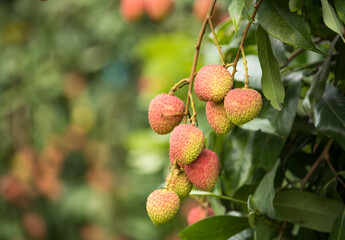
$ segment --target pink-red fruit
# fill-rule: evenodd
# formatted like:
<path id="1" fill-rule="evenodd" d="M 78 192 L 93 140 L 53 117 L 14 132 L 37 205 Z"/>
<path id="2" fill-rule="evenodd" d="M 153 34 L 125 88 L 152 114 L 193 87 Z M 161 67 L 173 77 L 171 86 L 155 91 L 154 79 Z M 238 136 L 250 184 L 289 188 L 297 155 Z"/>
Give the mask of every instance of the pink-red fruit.
<path id="1" fill-rule="evenodd" d="M 220 164 L 217 155 L 212 151 L 207 149 L 203 149 L 203 150 L 196 160 L 190 164 L 184 166 L 184 168 L 188 177 L 195 187 L 201 190 L 206 191 L 211 191 L 213 188 L 218 178 L 220 170 Z"/>
<path id="2" fill-rule="evenodd" d="M 163 19 L 169 12 L 172 8 L 174 4 L 172 0 L 145 0 L 145 8 L 148 15 L 151 19 L 155 21 L 159 21 Z"/>
<path id="3" fill-rule="evenodd" d="M 193 12 L 196 18 L 200 21 L 204 21 L 204 20 L 211 5 L 212 4 L 212 0 L 195 0 L 194 3 L 193 8 Z M 219 12 L 219 8 L 217 4 L 216 4 L 214 9 L 212 18 L 216 20 Z"/>
<path id="4" fill-rule="evenodd" d="M 179 196 L 180 202 L 182 201 L 189 196 L 189 194 L 191 191 L 193 186 L 186 174 L 185 171 L 179 170 L 175 168 L 172 177 L 171 176 L 171 173 L 167 176 L 166 181 L 166 185 L 168 188 L 168 189 L 173 191 Z M 169 183 L 169 181 L 170 177 L 171 177 L 171 179 Z"/>
<path id="5" fill-rule="evenodd" d="M 191 225 L 209 216 L 214 216 L 214 212 L 213 212 L 212 208 L 208 207 L 207 209 L 200 206 L 198 206 L 193 208 L 189 211 L 189 212 L 187 216 L 187 221 L 188 225 Z"/>
<path id="6" fill-rule="evenodd" d="M 149 122 L 151 127 L 156 133 L 161 134 L 167 134 L 171 132 L 181 121 L 184 115 L 183 115 L 185 110 L 185 106 L 182 100 L 172 95 L 163 93 L 156 96 L 151 102 L 149 106 L 148 115 Z"/>
<path id="7" fill-rule="evenodd" d="M 230 73 L 227 69 L 222 66 L 218 65 L 206 65 L 200 69 L 196 76 L 194 86 L 194 90 L 196 95 L 200 100 L 205 101 L 209 101 L 218 102 L 224 99 L 224 98 L 228 92 L 232 87 L 233 83 Z"/>
<path id="8" fill-rule="evenodd" d="M 233 123 L 237 125 L 241 125 L 246 123 L 250 121 L 256 117 L 260 113 L 262 105 L 262 99 L 260 93 L 253 89 L 243 88 L 241 89 L 237 88 L 229 91 L 224 101 L 224 106 L 228 116 Z"/>
<path id="9" fill-rule="evenodd" d="M 124 19 L 131 22 L 135 21 L 142 17 L 142 16 L 144 12 L 144 0 L 121 0 L 120 7 L 120 12 Z"/>
<path id="10" fill-rule="evenodd" d="M 175 127 L 171 134 L 169 141 L 169 154 L 172 162 L 174 162 L 176 159 L 179 164 L 188 164 L 194 161 L 199 155 L 204 147 L 204 141 L 205 143 L 203 132 L 198 128 L 192 125 L 182 124 L 176 127 Z"/>
<path id="11" fill-rule="evenodd" d="M 227 114 L 224 107 L 224 103 L 223 101 L 215 103 L 216 102 L 209 101 L 206 105 L 206 116 L 209 123 L 212 128 L 216 133 L 221 134 L 225 134 L 227 133 L 235 127 L 235 124 L 232 123 L 227 115 Z"/>
<path id="12" fill-rule="evenodd" d="M 173 191 L 165 189 L 159 189 L 161 190 L 156 190 L 150 194 L 148 198 L 147 199 L 146 208 L 149 216 L 152 222 L 156 225 L 161 225 L 169 221 L 175 216 L 179 209 L 180 203 L 178 195 Z"/>

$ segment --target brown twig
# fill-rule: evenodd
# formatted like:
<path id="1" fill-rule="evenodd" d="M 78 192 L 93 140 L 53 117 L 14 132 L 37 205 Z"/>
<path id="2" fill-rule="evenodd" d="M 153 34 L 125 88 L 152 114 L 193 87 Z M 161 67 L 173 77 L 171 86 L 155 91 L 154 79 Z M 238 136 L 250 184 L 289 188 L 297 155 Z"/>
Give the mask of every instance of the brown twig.
<path id="1" fill-rule="evenodd" d="M 224 61 L 222 53 L 221 48 L 217 40 L 217 37 L 215 32 L 214 29 L 212 21 L 211 17 L 210 19 L 209 17 L 208 21 L 211 31 L 213 35 L 213 41 L 216 46 L 218 50 L 218 54 L 219 53 L 223 68 L 224 67 L 226 66 L 226 65 Z"/>
<path id="2" fill-rule="evenodd" d="M 336 178 L 342 185 L 345 189 L 345 184 L 344 182 L 338 174 L 330 161 L 330 158 L 328 152 L 327 155 L 326 154 L 325 159 L 329 167 Z"/>
<path id="3" fill-rule="evenodd" d="M 186 117 L 184 122 L 187 123 L 187 117 L 189 113 L 189 106 L 191 101 L 192 95 L 193 81 L 196 74 L 197 61 L 198 61 L 200 47 L 202 42 L 202 39 L 205 33 L 206 28 L 208 23 L 208 20 L 211 19 L 213 10 L 215 6 L 217 0 L 213 0 L 206 16 L 203 22 L 199 35 L 197 42 L 195 46 L 195 50 L 192 67 L 191 73 L 188 82 L 189 80 L 189 86 L 187 99 L 186 104 Z M 193 112 L 193 116 L 196 121 L 196 112 Z"/>
<path id="4" fill-rule="evenodd" d="M 243 48 L 245 39 L 246 39 L 247 34 L 250 27 L 252 23 L 252 22 L 249 21 L 244 31 L 243 30 L 243 34 L 241 42 L 235 58 L 233 62 L 234 62 L 233 67 L 232 77 L 233 79 L 236 72 L 236 69 L 239 58 L 240 53 L 242 48 Z M 255 16 L 262 1 L 263 0 L 258 0 L 256 4 L 254 6 L 254 10 L 251 17 L 254 23 L 255 17 Z"/>
<path id="5" fill-rule="evenodd" d="M 280 234 L 279 232 L 278 240 L 282 240 L 284 233 L 287 227 L 287 224 L 289 223 L 285 222 L 284 222 L 280 229 Z"/>
<path id="6" fill-rule="evenodd" d="M 189 84 L 189 80 L 190 79 L 186 78 L 181 80 L 173 86 L 170 91 L 169 94 L 173 95 L 175 91 L 176 92 L 179 89 L 188 84 Z"/>
<path id="7" fill-rule="evenodd" d="M 312 166 L 311 168 L 306 175 L 301 181 L 301 184 L 300 191 L 303 191 L 307 182 L 317 168 L 326 157 L 328 154 L 330 148 L 333 142 L 333 139 L 330 139 L 326 145 L 323 151 Z"/>

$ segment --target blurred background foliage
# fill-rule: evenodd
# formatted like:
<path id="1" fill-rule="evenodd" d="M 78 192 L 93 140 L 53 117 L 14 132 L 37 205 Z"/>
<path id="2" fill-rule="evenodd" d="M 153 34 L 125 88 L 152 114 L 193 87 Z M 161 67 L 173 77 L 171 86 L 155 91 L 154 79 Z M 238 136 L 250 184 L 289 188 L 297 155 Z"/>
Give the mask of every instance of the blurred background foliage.
<path id="1" fill-rule="evenodd" d="M 120 0 L 93 1 L 89 0 L 30 1 L 24 0 L 1 0 L 0 5 L 0 137 L 0 240 L 55 239 L 75 240 L 177 239 L 177 233 L 186 226 L 186 213 L 195 203 L 190 200 L 185 202 L 179 217 L 175 218 L 173 223 L 159 228 L 152 225 L 144 207 L 148 194 L 157 187 L 157 183 L 163 182 L 169 168 L 167 136 L 158 136 L 148 129 L 147 110 L 150 99 L 158 93 L 168 91 L 172 84 L 189 75 L 193 58 L 194 46 L 201 25 L 200 18 L 193 7 L 194 1 L 175 0 L 173 6 L 160 20 L 152 19 L 146 15 L 135 21 L 127 19 L 120 12 Z M 220 63 L 214 45 L 204 41 L 199 63 Z M 219 12 L 226 16 L 227 7 L 221 0 L 218 6 Z M 184 88 L 177 96 L 186 97 Z"/>

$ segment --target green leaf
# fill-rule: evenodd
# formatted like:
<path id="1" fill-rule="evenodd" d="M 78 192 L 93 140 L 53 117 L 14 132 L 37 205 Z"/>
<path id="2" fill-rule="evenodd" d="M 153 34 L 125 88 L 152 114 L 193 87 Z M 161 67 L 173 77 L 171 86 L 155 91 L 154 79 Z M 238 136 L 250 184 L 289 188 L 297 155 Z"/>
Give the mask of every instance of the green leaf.
<path id="1" fill-rule="evenodd" d="M 215 217 L 210 217 L 202 220 L 186 228 L 180 232 L 179 236 L 184 240 L 210 240 L 208 239 L 217 240 L 223 240 L 228 238 L 240 232 L 249 227 L 248 223 L 248 219 L 243 217 L 227 216 L 213 216 Z"/>
<path id="2" fill-rule="evenodd" d="M 314 112 L 314 117 L 315 127 L 319 130 L 324 134 L 335 139 L 339 143 L 344 150 L 345 148 L 345 99 L 333 85 L 328 84 L 325 92 L 320 102 L 316 106 Z"/>
<path id="3" fill-rule="evenodd" d="M 259 25 L 257 29 L 256 35 L 256 39 L 258 48 L 258 55 L 262 71 L 262 77 L 261 79 L 262 89 L 265 96 L 270 102 L 272 106 L 278 110 L 281 110 L 281 105 L 284 101 L 285 95 L 284 88 L 280 76 L 280 71 L 279 64 L 274 55 L 272 49 L 270 41 L 268 35 L 264 29 Z"/>
<path id="4" fill-rule="evenodd" d="M 306 96 L 304 100 L 303 101 L 302 105 L 305 111 L 309 113 L 313 111 L 314 106 L 321 98 L 324 92 L 326 86 L 326 82 L 328 78 L 330 70 L 330 66 L 332 54 L 334 48 L 338 38 L 335 38 L 332 42 L 332 43 L 328 51 L 328 55 L 325 59 L 322 65 L 319 69 L 318 71 L 313 78 L 311 85 L 311 86 L 306 94 Z"/>
<path id="5" fill-rule="evenodd" d="M 245 5 L 245 0 L 232 0 L 228 8 L 228 11 L 231 19 L 235 27 L 235 33 L 237 36 L 238 31 L 238 27 L 242 12 Z"/>
<path id="6" fill-rule="evenodd" d="M 295 13 L 291 13 L 289 9 L 285 9 L 280 6 L 272 0 L 264 0 L 260 6 L 258 11 L 259 17 L 258 16 L 259 23 L 269 34 L 279 39 L 284 42 L 297 48 L 301 48 L 314 51 L 323 54 L 321 51 L 316 48 L 312 40 L 309 27 L 304 21 L 302 16 L 300 16 Z"/>
<path id="7" fill-rule="evenodd" d="M 264 176 L 255 192 L 254 197 L 254 201 L 258 209 L 262 214 L 266 215 L 271 218 L 277 218 L 273 205 L 273 201 L 275 196 L 274 181 L 277 169 L 280 163 L 279 159 L 270 171 Z"/>
<path id="8" fill-rule="evenodd" d="M 345 24 L 345 4 L 344 0 L 335 0 L 334 2 L 336 11 L 341 21 Z"/>
<path id="9" fill-rule="evenodd" d="M 234 36 L 235 32 L 235 27 L 231 19 L 229 19 L 223 22 L 215 28 L 215 30 L 218 42 L 221 45 L 225 45 L 229 44 Z M 211 32 L 208 36 L 208 40 L 211 42 L 213 42 L 213 36 Z"/>
<path id="10" fill-rule="evenodd" d="M 274 207 L 277 213 L 285 220 L 299 225 L 303 227 L 311 229 L 322 232 L 330 232 L 332 228 L 333 224 L 339 213 L 344 210 L 344 205 L 338 201 L 327 199 L 311 193 L 296 191 L 282 191 L 277 193 L 274 202 Z"/>
<path id="11" fill-rule="evenodd" d="M 322 4 L 322 10 L 323 18 L 325 25 L 335 32 L 340 35 L 343 41 L 345 42 L 345 39 L 343 35 L 344 31 L 344 27 L 342 23 L 339 19 L 335 11 L 331 5 L 329 4 L 327 0 L 321 0 Z"/>
<path id="12" fill-rule="evenodd" d="M 332 230 L 328 239 L 329 240 L 344 240 L 345 238 L 345 208 L 338 216 L 334 223 Z"/>
<path id="13" fill-rule="evenodd" d="M 257 225 L 256 223 L 256 228 L 254 238 L 256 240 L 270 240 L 274 239 L 274 236 L 277 236 L 279 232 L 279 229 L 276 228 L 266 222 L 265 219 L 261 218 L 258 221 Z"/>

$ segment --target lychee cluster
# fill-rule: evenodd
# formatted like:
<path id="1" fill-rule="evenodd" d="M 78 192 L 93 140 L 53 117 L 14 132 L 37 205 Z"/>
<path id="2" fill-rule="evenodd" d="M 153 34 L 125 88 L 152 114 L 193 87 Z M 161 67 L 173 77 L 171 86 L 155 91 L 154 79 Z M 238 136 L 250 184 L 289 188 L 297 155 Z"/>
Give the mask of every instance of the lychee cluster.
<path id="1" fill-rule="evenodd" d="M 188 197 L 192 189 L 193 185 L 201 190 L 208 191 L 212 190 L 218 178 L 220 170 L 220 164 L 217 155 L 210 150 L 204 149 L 205 145 L 205 140 L 203 132 L 193 124 L 179 124 L 185 114 L 185 107 L 183 102 L 178 98 L 170 94 L 159 94 L 152 100 L 149 106 L 148 117 L 151 128 L 158 134 L 167 134 L 171 132 L 169 143 L 169 156 L 171 164 L 171 172 L 166 178 L 166 186 L 164 189 L 156 190 L 148 196 L 146 207 L 148 214 L 154 224 L 157 225 L 164 224 L 173 218 L 178 211 L 181 201 Z"/>
<path id="2" fill-rule="evenodd" d="M 232 89 L 233 83 L 233 79 L 229 72 L 225 67 L 218 65 L 206 65 L 200 69 L 195 78 L 194 91 L 199 99 L 207 102 L 206 109 L 206 114 L 209 124 L 216 133 L 220 134 L 224 134 L 230 131 L 236 125 L 242 125 L 254 119 L 260 112 L 262 105 L 262 101 L 260 93 L 253 89 L 249 89 L 248 87 Z"/>
<path id="3" fill-rule="evenodd" d="M 143 17 L 145 13 L 148 15 L 151 20 L 156 21 L 161 21 L 164 17 L 168 15 L 174 4 L 173 0 L 121 0 L 120 7 L 120 12 L 122 16 L 125 20 L 130 22 L 134 22 L 138 20 Z"/>

